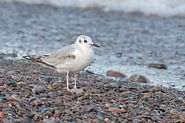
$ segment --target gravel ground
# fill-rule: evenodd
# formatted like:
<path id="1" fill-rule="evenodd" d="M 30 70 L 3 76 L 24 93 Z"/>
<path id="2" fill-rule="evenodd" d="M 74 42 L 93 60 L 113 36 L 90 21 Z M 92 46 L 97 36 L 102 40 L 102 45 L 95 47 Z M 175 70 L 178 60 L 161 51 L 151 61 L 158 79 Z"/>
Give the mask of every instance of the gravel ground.
<path id="1" fill-rule="evenodd" d="M 66 92 L 65 78 L 64 80 L 65 75 L 61 75 L 52 70 L 40 66 L 24 60 L 4 60 L 0 59 L 0 82 L 0 112 L 1 122 L 5 123 L 12 122 L 21 123 L 43 122 L 47 123 L 64 122 L 69 122 L 73 123 L 78 122 L 91 122 L 95 123 L 102 122 L 108 123 L 113 122 L 132 122 L 136 123 L 141 122 L 152 122 L 156 123 L 175 122 L 181 123 L 185 122 L 185 92 L 176 90 L 145 85 L 132 82 L 128 82 L 125 80 L 114 81 L 103 76 L 81 72 L 79 75 L 78 87 L 82 88 L 84 92 L 79 94 L 75 93 Z"/>

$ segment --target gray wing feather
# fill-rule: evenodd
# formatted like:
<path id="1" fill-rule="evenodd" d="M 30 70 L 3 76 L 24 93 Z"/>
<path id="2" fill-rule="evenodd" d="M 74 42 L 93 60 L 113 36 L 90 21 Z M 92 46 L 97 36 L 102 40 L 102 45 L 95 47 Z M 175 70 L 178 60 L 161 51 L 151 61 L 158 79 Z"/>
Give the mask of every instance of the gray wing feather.
<path id="1" fill-rule="evenodd" d="M 71 61 L 76 59 L 76 57 L 74 53 L 76 49 L 75 48 L 74 44 L 72 45 L 70 45 L 65 47 L 61 49 L 56 52 L 55 52 L 48 56 L 43 58 L 41 58 L 42 62 L 44 62 L 50 65 L 55 66 L 62 64 L 64 65 L 69 63 Z"/>

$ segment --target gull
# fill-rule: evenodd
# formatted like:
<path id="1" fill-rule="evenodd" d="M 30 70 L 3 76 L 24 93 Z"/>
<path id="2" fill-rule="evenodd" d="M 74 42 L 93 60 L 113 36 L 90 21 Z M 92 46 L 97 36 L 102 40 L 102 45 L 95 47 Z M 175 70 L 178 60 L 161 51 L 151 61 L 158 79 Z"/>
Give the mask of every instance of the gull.
<path id="1" fill-rule="evenodd" d="M 62 48 L 55 52 L 50 54 L 51 55 L 44 55 L 36 57 L 30 56 L 31 55 L 25 56 L 22 57 L 24 58 L 40 64 L 46 67 L 48 67 L 55 70 L 59 73 L 66 73 L 67 89 L 67 91 L 74 92 L 78 92 L 80 93 L 84 90 L 78 89 L 77 90 L 76 81 L 76 74 L 74 77 L 75 85 L 74 83 L 74 88 L 72 89 L 69 88 L 69 72 L 76 72 L 80 71 L 84 69 L 91 64 L 94 58 L 94 55 L 93 46 L 98 47 L 100 46 L 92 42 L 92 40 L 89 36 L 85 35 L 81 35 L 76 39 L 75 43 L 72 44 Z"/>

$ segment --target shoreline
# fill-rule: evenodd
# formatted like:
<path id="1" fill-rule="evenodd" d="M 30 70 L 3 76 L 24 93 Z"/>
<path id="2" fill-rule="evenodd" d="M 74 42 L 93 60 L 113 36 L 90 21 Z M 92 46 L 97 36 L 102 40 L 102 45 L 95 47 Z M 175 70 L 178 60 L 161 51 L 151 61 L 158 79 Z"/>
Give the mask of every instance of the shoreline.
<path id="1" fill-rule="evenodd" d="M 80 94 L 72 93 L 67 92 L 65 88 L 66 86 L 64 82 L 65 75 L 61 75 L 56 72 L 25 60 L 6 60 L 0 59 L 0 77 L 1 81 L 0 85 L 1 97 L 0 103 L 2 115 L 1 116 L 1 121 L 4 122 L 6 121 L 11 122 L 16 121 L 23 122 L 55 122 L 59 121 L 74 122 L 105 122 L 105 120 L 116 122 L 180 122 L 180 123 L 185 121 L 185 91 L 179 91 L 175 89 L 157 87 L 157 86 L 142 85 L 137 83 L 124 81 L 117 81 L 104 77 L 86 73 L 82 71 L 79 75 L 79 80 L 76 85 L 84 90 L 84 92 Z"/>

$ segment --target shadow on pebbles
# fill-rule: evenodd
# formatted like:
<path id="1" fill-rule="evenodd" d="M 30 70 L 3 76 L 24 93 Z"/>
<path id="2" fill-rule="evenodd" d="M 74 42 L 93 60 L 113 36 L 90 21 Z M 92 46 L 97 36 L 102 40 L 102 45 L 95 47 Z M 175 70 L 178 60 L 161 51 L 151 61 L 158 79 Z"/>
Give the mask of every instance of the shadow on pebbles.
<path id="1" fill-rule="evenodd" d="M 9 122 L 24 123 L 45 122 L 43 123 L 77 122 L 81 123 L 84 122 L 88 123 L 89 122 L 95 123 L 102 122 L 107 123 L 116 122 L 114 123 L 123 122 L 131 122 L 135 123 L 142 122 L 146 122 L 150 123 L 155 122 L 162 123 L 167 121 L 172 122 L 185 122 L 185 92 L 172 89 L 157 87 L 156 86 L 142 85 L 124 80 L 117 81 L 101 76 L 94 74 L 89 74 L 85 72 L 81 72 L 79 75 L 78 87 L 84 90 L 84 92 L 79 94 L 67 92 L 65 81 L 65 74 L 61 75 L 53 70 L 48 69 L 36 64 L 23 60 L 0 60 L 0 122 L 9 123 Z M 74 83 L 70 83 L 71 89 Z"/>

